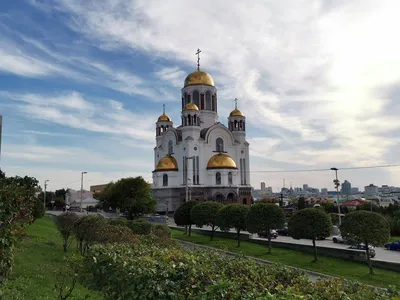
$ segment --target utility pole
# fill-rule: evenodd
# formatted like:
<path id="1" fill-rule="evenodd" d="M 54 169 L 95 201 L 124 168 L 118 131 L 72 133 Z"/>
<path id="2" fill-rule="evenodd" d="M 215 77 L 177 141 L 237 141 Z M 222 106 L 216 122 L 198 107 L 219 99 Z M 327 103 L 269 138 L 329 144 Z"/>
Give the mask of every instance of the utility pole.
<path id="1" fill-rule="evenodd" d="M 44 209 L 46 209 L 46 194 L 47 182 L 49 182 L 49 180 L 45 180 L 44 187 Z"/>
<path id="2" fill-rule="evenodd" d="M 81 195 L 80 199 L 81 197 L 80 202 L 80 212 L 84 211 L 83 210 L 82 208 L 83 196 L 83 175 L 88 173 L 86 172 L 81 172 L 81 191 L 80 195 L 81 193 L 80 197 Z"/>
<path id="3" fill-rule="evenodd" d="M 337 194 L 337 203 L 338 209 L 339 223 L 339 227 L 341 224 L 341 215 L 339 199 L 339 190 L 340 182 L 339 182 L 337 173 L 339 169 L 334 167 L 330 169 L 334 171 L 335 171 L 335 175 L 336 179 L 333 181 L 336 188 Z"/>
<path id="4" fill-rule="evenodd" d="M 188 201 L 189 197 L 189 193 L 188 180 L 190 180 L 188 176 L 188 161 L 189 159 L 193 159 L 195 157 L 193 156 L 189 157 L 185 157 L 186 167 L 185 165 L 186 173 L 186 190 L 185 201 Z"/>

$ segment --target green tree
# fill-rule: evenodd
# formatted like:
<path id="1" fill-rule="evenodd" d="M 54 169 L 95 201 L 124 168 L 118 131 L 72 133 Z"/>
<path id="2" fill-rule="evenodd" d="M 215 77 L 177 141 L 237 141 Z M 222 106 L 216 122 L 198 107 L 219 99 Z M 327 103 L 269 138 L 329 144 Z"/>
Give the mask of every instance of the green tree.
<path id="1" fill-rule="evenodd" d="M 249 211 L 249 206 L 241 204 L 230 204 L 225 206 L 218 211 L 216 218 L 216 222 L 222 231 L 228 231 L 232 228 L 235 228 L 237 235 L 237 243 L 238 241 L 237 247 L 240 247 L 240 234 L 241 230 L 246 230 L 246 217 Z"/>
<path id="2" fill-rule="evenodd" d="M 371 260 L 370 259 L 369 246 L 382 246 L 390 239 L 390 226 L 386 219 L 380 214 L 372 212 L 360 210 L 360 211 L 353 212 L 346 215 L 343 220 L 340 228 L 343 238 L 353 243 L 364 243 L 366 247 L 366 252 L 370 274 L 374 273 Z"/>
<path id="3" fill-rule="evenodd" d="M 259 203 L 251 206 L 246 218 L 246 222 L 247 230 L 251 233 L 259 233 L 265 231 L 267 235 L 268 239 L 269 248 L 268 253 L 271 253 L 272 249 L 271 238 L 271 230 L 283 227 L 285 222 L 285 214 L 282 208 L 276 205 L 272 204 L 267 204 Z"/>
<path id="4" fill-rule="evenodd" d="M 184 233 L 188 233 L 189 236 L 191 236 L 191 227 L 194 223 L 191 218 L 191 210 L 194 206 L 198 204 L 199 202 L 195 200 L 185 202 L 175 211 L 174 216 L 174 222 L 175 222 L 177 226 L 184 226 L 188 227 L 189 231 Z"/>
<path id="5" fill-rule="evenodd" d="M 223 208 L 223 204 L 216 202 L 206 201 L 208 202 L 202 202 L 196 205 L 191 209 L 190 216 L 191 220 L 199 227 L 206 226 L 211 226 L 211 235 L 210 240 L 213 240 L 214 233 L 218 227 L 216 221 L 216 217 L 219 210 Z"/>
<path id="6" fill-rule="evenodd" d="M 37 197 L 35 203 L 35 205 L 33 209 L 33 215 L 32 213 L 33 219 L 34 220 L 35 220 L 44 216 L 45 212 L 45 208 L 44 206 L 43 199 L 41 199 Z"/>
<path id="7" fill-rule="evenodd" d="M 330 236 L 332 228 L 332 224 L 330 216 L 321 209 L 310 208 L 306 208 L 297 212 L 289 219 L 288 226 L 289 231 L 294 239 L 311 239 L 313 244 L 314 250 L 314 261 L 318 261 L 316 242 L 317 239 L 325 238 Z"/>
<path id="8" fill-rule="evenodd" d="M 72 236 L 74 231 L 74 227 L 76 222 L 79 218 L 75 213 L 71 212 L 66 212 L 62 214 L 61 214 L 56 218 L 55 222 L 58 230 L 63 240 L 63 246 L 64 252 L 66 252 L 72 241 Z"/>
<path id="9" fill-rule="evenodd" d="M 151 189 L 148 183 L 140 176 L 136 177 L 122 178 L 115 183 L 111 183 L 98 195 L 98 199 L 112 208 L 118 208 L 122 211 L 128 211 L 130 218 L 140 216 L 138 215 L 153 213 L 157 202 L 153 197 L 151 193 Z"/>
<path id="10" fill-rule="evenodd" d="M 306 206 L 305 199 L 303 196 L 300 196 L 298 200 L 297 209 L 300 210 L 305 209 Z"/>

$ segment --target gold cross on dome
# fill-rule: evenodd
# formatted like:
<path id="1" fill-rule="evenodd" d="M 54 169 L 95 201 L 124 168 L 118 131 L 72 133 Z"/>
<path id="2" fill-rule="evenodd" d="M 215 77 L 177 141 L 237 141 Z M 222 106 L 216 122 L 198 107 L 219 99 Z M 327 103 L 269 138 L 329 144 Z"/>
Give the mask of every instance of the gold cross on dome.
<path id="1" fill-rule="evenodd" d="M 234 99 L 235 105 L 235 109 L 237 109 L 237 105 L 238 99 L 236 98 Z"/>
<path id="2" fill-rule="evenodd" d="M 165 114 L 165 107 L 166 107 L 164 103 L 163 105 L 163 114 Z"/>
<path id="3" fill-rule="evenodd" d="M 199 70 L 200 65 L 199 61 L 200 63 L 200 56 L 201 50 L 198 48 L 196 53 L 194 54 L 198 56 L 197 63 L 197 70 Z"/>

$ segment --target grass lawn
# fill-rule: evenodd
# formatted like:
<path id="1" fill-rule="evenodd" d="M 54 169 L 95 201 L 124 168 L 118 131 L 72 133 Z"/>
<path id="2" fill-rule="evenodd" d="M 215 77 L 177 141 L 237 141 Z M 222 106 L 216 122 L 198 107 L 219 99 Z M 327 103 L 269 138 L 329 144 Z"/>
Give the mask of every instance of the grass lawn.
<path id="1" fill-rule="evenodd" d="M 390 242 L 399 241 L 400 240 L 400 236 L 393 236 L 390 238 Z"/>
<path id="2" fill-rule="evenodd" d="M 63 264 L 63 258 L 76 252 L 74 248 L 75 244 L 73 243 L 71 248 L 65 256 L 62 247 L 62 242 L 54 223 L 50 217 L 45 217 L 35 221 L 32 225 L 26 228 L 27 238 L 18 243 L 15 253 L 15 261 L 11 278 L 6 284 L 6 289 L 3 295 L 0 295 L 0 299 L 14 300 L 15 299 L 28 299 L 32 300 L 37 299 L 58 299 L 54 287 L 56 280 L 55 278 Z M 101 295 L 93 291 L 87 289 L 81 285 L 77 284 L 70 298 L 67 299 L 102 299 Z M 90 294 L 89 298 L 84 297 Z"/>
<path id="3" fill-rule="evenodd" d="M 171 229 L 173 238 L 218 248 L 225 249 L 229 251 L 267 260 L 283 264 L 334 276 L 357 281 L 376 286 L 387 287 L 392 284 L 400 288 L 400 273 L 379 269 L 375 269 L 375 275 L 369 275 L 369 270 L 366 264 L 354 262 L 328 257 L 321 256 L 318 262 L 312 262 L 313 255 L 306 253 L 276 247 L 272 249 L 272 254 L 267 254 L 267 246 L 257 244 L 249 242 L 241 242 L 240 248 L 237 248 L 237 241 L 232 239 L 214 237 L 214 241 L 210 242 L 210 237 L 193 232 L 191 237 L 183 234 L 183 231 Z"/>

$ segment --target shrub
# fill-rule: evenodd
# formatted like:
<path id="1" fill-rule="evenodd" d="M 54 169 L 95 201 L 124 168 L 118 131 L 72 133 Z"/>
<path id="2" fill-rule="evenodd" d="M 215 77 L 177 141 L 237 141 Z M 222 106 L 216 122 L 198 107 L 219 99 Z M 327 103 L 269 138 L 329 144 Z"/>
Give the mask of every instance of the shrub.
<path id="1" fill-rule="evenodd" d="M 42 199 L 38 198 L 37 197 L 34 208 L 33 207 L 32 217 L 33 215 L 33 220 L 35 220 L 44 216 L 45 214 L 45 209 L 44 204 Z"/>
<path id="2" fill-rule="evenodd" d="M 134 234 L 141 235 L 149 235 L 151 232 L 152 228 L 152 224 L 146 221 L 142 220 L 137 220 L 129 222 L 129 227 L 132 231 Z"/>
<path id="3" fill-rule="evenodd" d="M 85 255 L 90 246 L 94 243 L 93 242 L 100 239 L 99 234 L 100 236 L 105 226 L 108 225 L 106 219 L 101 216 L 84 216 L 78 220 L 75 224 L 74 229 L 75 235 L 78 241 L 79 245 L 79 250 L 82 255 Z"/>
<path id="4" fill-rule="evenodd" d="M 175 211 L 174 216 L 174 222 L 175 222 L 177 226 L 189 226 L 189 233 L 188 231 L 189 237 L 191 234 L 191 227 L 194 223 L 191 218 L 191 209 L 200 202 L 193 200 L 184 203 Z"/>
<path id="5" fill-rule="evenodd" d="M 71 237 L 74 231 L 75 222 L 80 218 L 75 213 L 71 212 L 66 212 L 56 217 L 55 222 L 58 230 L 63 240 L 63 246 L 64 252 L 66 252 L 72 241 Z"/>
<path id="6" fill-rule="evenodd" d="M 390 226 L 387 220 L 381 215 L 377 213 L 361 210 L 346 215 L 340 228 L 343 238 L 353 243 L 364 243 L 366 246 L 366 251 L 369 268 L 372 275 L 374 273 L 368 249 L 368 245 L 382 246 L 389 240 L 390 234 Z"/>
<path id="7" fill-rule="evenodd" d="M 332 229 L 332 224 L 330 216 L 320 209 L 311 208 L 307 208 L 302 210 L 298 211 L 289 219 L 288 226 L 289 231 L 294 239 L 311 239 L 313 244 L 314 250 L 314 261 L 318 261 L 316 242 L 317 238 L 318 239 L 329 237 Z"/>
<path id="8" fill-rule="evenodd" d="M 262 203 L 251 206 L 246 218 L 246 225 L 249 232 L 254 233 L 259 233 L 265 231 L 267 235 L 269 243 L 269 248 L 268 253 L 271 253 L 271 230 L 283 227 L 285 220 L 285 215 L 283 209 L 273 204 L 265 204 Z"/>
<path id="9" fill-rule="evenodd" d="M 206 225 L 211 227 L 211 235 L 210 240 L 213 241 L 214 231 L 218 228 L 216 218 L 218 211 L 223 208 L 223 204 L 217 202 L 213 202 L 209 201 L 210 202 L 204 202 L 197 204 L 191 209 L 190 216 L 191 219 L 196 226 L 201 227 Z"/>
<path id="10" fill-rule="evenodd" d="M 108 225 L 103 226 L 101 232 L 96 236 L 94 241 L 92 242 L 104 243 L 102 244 L 113 243 L 125 243 L 129 244 L 138 242 L 137 241 L 137 239 L 133 233 L 128 227 L 116 225 L 112 225 L 106 224 Z"/>
<path id="11" fill-rule="evenodd" d="M 168 226 L 166 225 L 161 224 L 157 224 L 152 227 L 152 234 L 160 238 L 167 239 L 169 239 L 171 236 L 171 232 Z"/>
<path id="12" fill-rule="evenodd" d="M 218 211 L 216 218 L 217 225 L 219 226 L 221 230 L 225 231 L 229 231 L 231 228 L 235 228 L 237 234 L 238 248 L 240 245 L 240 230 L 246 230 L 246 217 L 250 208 L 246 205 L 240 204 L 228 204 L 230 205 L 225 205 L 222 209 Z"/>
<path id="13" fill-rule="evenodd" d="M 110 225 L 119 226 L 128 226 L 129 222 L 126 218 L 111 218 L 107 220 Z"/>

